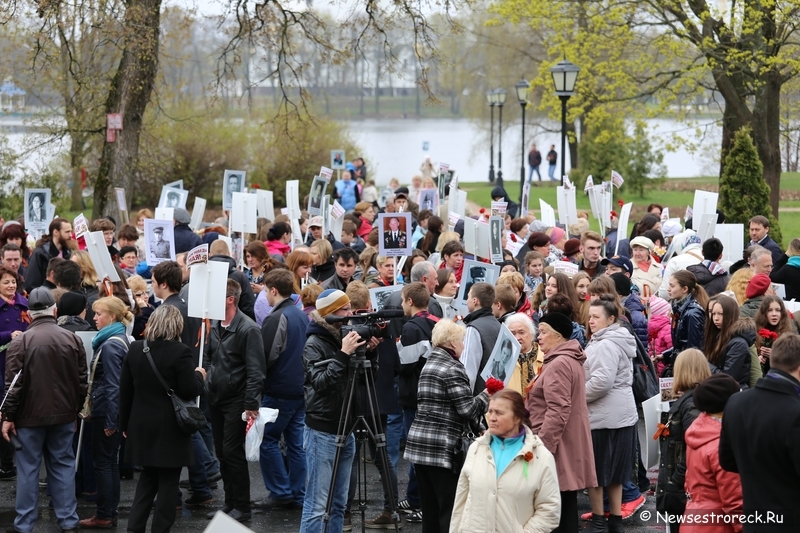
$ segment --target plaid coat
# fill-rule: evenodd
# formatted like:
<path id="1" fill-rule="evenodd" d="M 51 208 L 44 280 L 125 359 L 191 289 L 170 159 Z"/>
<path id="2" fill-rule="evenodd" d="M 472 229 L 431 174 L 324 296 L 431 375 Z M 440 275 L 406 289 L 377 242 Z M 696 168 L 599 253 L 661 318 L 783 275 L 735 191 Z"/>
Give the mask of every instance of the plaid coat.
<path id="1" fill-rule="evenodd" d="M 416 417 L 410 429 L 405 450 L 405 459 L 417 464 L 451 469 L 451 454 L 457 439 L 461 434 L 467 421 L 475 420 L 486 412 L 488 401 L 488 393 L 484 391 L 473 398 L 468 376 L 462 364 L 445 351 L 434 347 L 420 375 L 418 389 L 418 400 Z"/>

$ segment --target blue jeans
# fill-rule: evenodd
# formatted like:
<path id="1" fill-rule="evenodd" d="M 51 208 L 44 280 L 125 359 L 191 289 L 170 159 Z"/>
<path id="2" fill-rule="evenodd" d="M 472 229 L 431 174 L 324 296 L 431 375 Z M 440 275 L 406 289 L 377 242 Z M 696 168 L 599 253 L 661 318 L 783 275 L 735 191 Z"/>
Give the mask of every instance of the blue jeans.
<path id="1" fill-rule="evenodd" d="M 212 495 L 208 480 L 208 472 L 206 466 L 210 460 L 211 456 L 202 437 L 198 431 L 191 436 L 191 442 L 195 460 L 188 468 L 190 487 L 197 498 L 205 497 L 211 499 Z"/>
<path id="2" fill-rule="evenodd" d="M 420 508 L 420 498 L 418 489 L 415 469 L 413 463 L 409 463 L 409 472 L 408 476 L 409 480 L 407 485 L 406 498 L 411 506 L 416 508 Z M 408 433 L 417 413 L 415 408 L 407 408 L 403 407 L 403 414 L 407 434 Z"/>
<path id="3" fill-rule="evenodd" d="M 98 519 L 110 520 L 116 517 L 118 513 L 117 509 L 120 499 L 120 481 L 118 460 L 121 437 L 121 432 L 117 431 L 110 436 L 106 436 L 104 432 L 104 418 L 94 420 L 92 432 L 95 473 L 98 492 L 96 515 Z"/>
<path id="4" fill-rule="evenodd" d="M 538 181 L 542 181 L 540 172 L 538 166 L 530 166 L 529 169 L 528 182 L 532 182 L 532 178 L 534 171 L 537 175 Z"/>
<path id="5" fill-rule="evenodd" d="M 220 464 L 215 454 L 213 436 L 210 422 L 211 418 L 210 410 L 206 394 L 201 396 L 200 403 L 200 407 L 208 422 L 198 432 L 202 438 L 207 451 L 207 462 L 205 463 L 207 475 L 211 476 L 220 472 Z"/>
<path id="6" fill-rule="evenodd" d="M 42 458 L 44 458 L 47 471 L 48 488 L 51 494 L 58 525 L 63 530 L 77 529 L 79 521 L 75 491 L 75 454 L 72 447 L 73 435 L 75 431 L 74 422 L 63 424 L 25 428 L 17 428 L 17 434 L 23 448 L 15 453 L 17 467 L 16 514 L 13 528 L 22 533 L 31 533 L 38 518 L 39 476 Z"/>
<path id="7" fill-rule="evenodd" d="M 279 410 L 278 418 L 274 423 L 266 425 L 260 450 L 260 463 L 263 480 L 273 499 L 281 501 L 292 501 L 299 505 L 303 505 L 306 477 L 306 456 L 303 447 L 305 404 L 305 399 L 285 399 L 263 396 L 262 406 Z M 286 455 L 288 462 L 288 473 L 279 444 L 282 435 L 286 446 Z"/>
<path id="8" fill-rule="evenodd" d="M 388 415 L 386 430 L 387 448 L 387 454 L 393 467 L 396 472 L 399 460 L 400 448 L 400 443 L 405 429 L 404 424 L 404 418 L 401 412 L 398 414 L 392 414 Z"/>
<path id="9" fill-rule="evenodd" d="M 304 438 L 304 449 L 306 454 L 307 472 L 307 483 L 301 522 L 300 533 L 322 533 L 325 527 L 323 519 L 325 514 L 327 500 L 333 474 L 334 459 L 336 450 L 336 435 L 317 431 L 305 425 Z M 355 439 L 351 434 L 342 447 L 334 487 L 333 502 L 327 532 L 342 532 L 344 515 L 348 494 L 352 464 L 355 453 Z"/>
<path id="10" fill-rule="evenodd" d="M 552 180 L 556 180 L 555 176 L 556 166 L 555 164 L 550 164 L 548 170 L 548 175 L 551 181 Z"/>

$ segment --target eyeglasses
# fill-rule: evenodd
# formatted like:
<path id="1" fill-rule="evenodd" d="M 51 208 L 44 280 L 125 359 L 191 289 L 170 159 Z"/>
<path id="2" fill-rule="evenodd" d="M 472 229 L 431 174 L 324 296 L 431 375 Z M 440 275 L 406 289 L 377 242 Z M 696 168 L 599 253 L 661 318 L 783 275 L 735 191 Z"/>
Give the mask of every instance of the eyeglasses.
<path id="1" fill-rule="evenodd" d="M 136 292 L 138 293 L 134 293 L 134 296 L 138 298 L 141 297 L 145 297 L 147 294 L 144 292 Z"/>

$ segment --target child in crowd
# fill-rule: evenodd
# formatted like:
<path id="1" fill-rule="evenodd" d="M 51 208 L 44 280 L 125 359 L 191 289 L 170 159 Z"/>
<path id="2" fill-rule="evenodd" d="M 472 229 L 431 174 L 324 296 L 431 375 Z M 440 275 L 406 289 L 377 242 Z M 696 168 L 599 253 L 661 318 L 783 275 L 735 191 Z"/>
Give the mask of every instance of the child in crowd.
<path id="1" fill-rule="evenodd" d="M 544 258 L 541 253 L 535 251 L 531 251 L 526 254 L 524 259 L 525 265 L 525 290 L 528 294 L 532 294 L 538 286 L 542 283 L 543 279 L 542 277 L 544 266 Z"/>
<path id="2" fill-rule="evenodd" d="M 660 354 L 672 347 L 670 312 L 670 306 L 667 301 L 657 296 L 652 296 L 649 301 L 649 312 L 650 318 L 648 324 L 648 332 L 649 336 L 648 351 L 651 357 L 654 358 L 656 354 Z M 655 361 L 657 372 L 660 375 L 665 365 L 662 361 Z"/>

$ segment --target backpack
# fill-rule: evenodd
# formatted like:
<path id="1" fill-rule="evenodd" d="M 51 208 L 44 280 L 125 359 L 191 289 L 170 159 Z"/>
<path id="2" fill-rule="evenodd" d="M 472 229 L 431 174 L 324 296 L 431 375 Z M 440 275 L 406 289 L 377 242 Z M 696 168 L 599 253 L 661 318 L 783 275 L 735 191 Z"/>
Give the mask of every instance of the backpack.
<path id="1" fill-rule="evenodd" d="M 633 361 L 633 377 L 632 386 L 634 398 L 637 405 L 659 394 L 659 386 L 657 374 L 653 363 L 648 354 L 646 349 L 636 335 L 633 336 L 636 342 L 636 355 Z"/>

